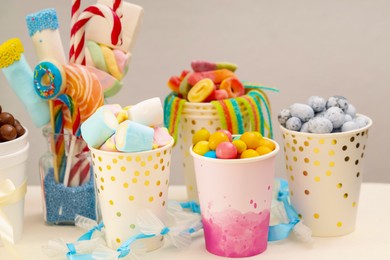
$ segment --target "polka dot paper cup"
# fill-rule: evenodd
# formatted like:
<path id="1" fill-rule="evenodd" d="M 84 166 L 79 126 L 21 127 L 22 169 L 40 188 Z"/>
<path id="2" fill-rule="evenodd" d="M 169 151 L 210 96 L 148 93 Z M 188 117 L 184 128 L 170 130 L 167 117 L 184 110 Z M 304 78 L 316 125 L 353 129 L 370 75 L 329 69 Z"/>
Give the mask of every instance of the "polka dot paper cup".
<path id="1" fill-rule="evenodd" d="M 192 151 L 192 147 L 189 149 L 194 162 L 204 233 L 206 248 L 210 253 L 220 256 L 231 257 L 247 257 L 257 255 L 265 251 L 267 247 L 268 232 L 270 217 L 270 210 L 272 198 L 272 188 L 274 180 L 275 166 L 275 159 L 279 149 L 278 145 L 275 141 L 275 150 L 268 154 L 263 156 L 245 159 L 215 159 L 202 156 L 196 154 Z"/>
<path id="2" fill-rule="evenodd" d="M 193 200 L 198 201 L 198 193 L 195 176 L 193 160 L 189 152 L 189 149 L 192 144 L 192 137 L 195 132 L 203 128 L 212 133 L 222 129 L 222 126 L 218 115 L 214 106 L 210 103 L 194 103 L 186 102 L 183 107 L 183 112 L 179 123 L 178 136 L 178 145 L 181 152 L 186 187 L 187 189 L 187 196 L 188 200 Z M 249 118 L 244 111 L 244 123 L 245 121 L 244 128 L 249 130 Z M 186 112 L 185 109 L 194 110 L 197 112 Z"/>
<path id="3" fill-rule="evenodd" d="M 161 220 L 164 221 L 166 216 L 166 212 L 172 148 L 174 142 L 172 137 L 172 141 L 166 146 L 153 150 L 141 152 L 130 153 L 110 152 L 98 150 L 90 147 L 92 156 L 96 185 L 102 217 L 105 227 L 106 242 L 110 248 L 116 249 L 125 241 L 132 236 L 140 232 L 136 218 L 139 212 L 145 209 L 149 209 L 153 213 Z M 148 251 L 155 250 L 163 245 L 163 240 L 161 236 L 152 238 L 142 239 Z"/>
<path id="4" fill-rule="evenodd" d="M 371 118 L 367 127 L 352 131 L 328 134 L 316 134 L 296 132 L 280 127 L 283 135 L 286 169 L 289 185 L 292 205 L 307 226 L 311 228 L 314 236 L 324 237 L 345 235 L 354 231 L 359 201 L 359 196 L 364 168 L 364 158 L 368 136 L 368 130 L 372 124 Z"/>

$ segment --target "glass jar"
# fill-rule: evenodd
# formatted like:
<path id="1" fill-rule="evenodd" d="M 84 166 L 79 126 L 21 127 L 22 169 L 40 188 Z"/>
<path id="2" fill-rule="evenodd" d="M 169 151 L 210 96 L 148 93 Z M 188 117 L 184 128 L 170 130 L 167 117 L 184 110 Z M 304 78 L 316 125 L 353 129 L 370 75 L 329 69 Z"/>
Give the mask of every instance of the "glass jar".
<path id="1" fill-rule="evenodd" d="M 49 225 L 74 225 L 75 216 L 80 215 L 98 221 L 98 208 L 96 196 L 93 172 L 89 150 L 83 139 L 70 134 L 53 134 L 51 127 L 45 127 L 42 132 L 48 147 L 47 152 L 41 156 L 39 163 L 44 219 L 45 223 Z M 52 166 L 56 165 L 57 170 Z"/>

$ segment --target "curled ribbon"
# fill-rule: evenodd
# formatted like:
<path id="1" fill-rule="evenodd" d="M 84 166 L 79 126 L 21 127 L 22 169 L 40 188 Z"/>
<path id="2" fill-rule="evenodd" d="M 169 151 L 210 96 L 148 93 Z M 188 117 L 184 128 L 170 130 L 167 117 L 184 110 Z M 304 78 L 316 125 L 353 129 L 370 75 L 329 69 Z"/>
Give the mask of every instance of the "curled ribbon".
<path id="1" fill-rule="evenodd" d="M 9 255 L 10 255 L 15 259 L 21 259 L 21 257 L 13 245 L 14 243 L 14 228 L 9 218 L 3 210 L 2 208 L 9 205 L 13 204 L 23 199 L 27 191 L 27 179 L 25 179 L 23 183 L 18 187 L 16 188 L 13 182 L 9 179 L 6 179 L 0 182 L 0 234 L 1 240 L 7 251 Z"/>

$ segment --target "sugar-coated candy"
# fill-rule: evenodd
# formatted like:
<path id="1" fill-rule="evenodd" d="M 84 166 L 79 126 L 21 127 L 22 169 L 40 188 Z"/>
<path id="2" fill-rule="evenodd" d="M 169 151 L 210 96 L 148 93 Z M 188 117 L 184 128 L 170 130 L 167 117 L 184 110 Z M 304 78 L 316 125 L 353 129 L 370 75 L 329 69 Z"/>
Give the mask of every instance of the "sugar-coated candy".
<path id="1" fill-rule="evenodd" d="M 256 150 L 256 151 L 260 156 L 263 155 L 267 154 L 273 151 L 272 150 L 272 149 L 267 146 L 259 146 Z"/>
<path id="2" fill-rule="evenodd" d="M 278 115 L 278 119 L 279 123 L 283 126 L 285 126 L 287 121 L 291 116 L 290 110 L 285 108 L 281 110 Z"/>
<path id="3" fill-rule="evenodd" d="M 205 78 L 209 78 L 210 79 L 216 84 L 220 84 L 223 80 L 231 77 L 235 77 L 235 75 L 232 71 L 225 69 L 220 69 L 218 70 L 208 71 L 202 72 L 198 72 L 190 73 L 188 79 L 188 84 L 192 85 L 193 86 L 199 81 Z"/>
<path id="4" fill-rule="evenodd" d="M 302 125 L 302 121 L 297 117 L 290 117 L 287 121 L 285 127 L 290 130 L 295 131 L 299 131 Z"/>
<path id="5" fill-rule="evenodd" d="M 217 158 L 216 153 L 216 151 L 215 150 L 212 150 L 208 151 L 208 152 L 204 154 L 204 156 L 210 158 L 215 158 L 213 159 Z"/>
<path id="6" fill-rule="evenodd" d="M 11 114 L 7 112 L 4 112 L 0 113 L 0 126 L 6 124 L 13 125 L 15 124 L 15 120 L 12 114 Z"/>
<path id="7" fill-rule="evenodd" d="M 128 110 L 128 116 L 129 120 L 133 121 L 146 126 L 158 126 L 162 124 L 163 120 L 163 110 L 161 100 L 157 97 L 154 98 L 151 98 L 140 102 L 135 105 L 131 106 Z"/>
<path id="8" fill-rule="evenodd" d="M 216 149 L 216 152 L 217 158 L 222 159 L 233 159 L 237 157 L 237 150 L 236 146 L 229 141 L 230 142 L 223 142 L 218 145 Z"/>
<path id="9" fill-rule="evenodd" d="M 203 128 L 194 133 L 192 137 L 192 144 L 195 144 L 200 141 L 208 141 L 210 136 L 210 132 L 207 129 Z"/>
<path id="10" fill-rule="evenodd" d="M 214 70 L 221 69 L 227 69 L 233 72 L 237 69 L 237 65 L 231 63 L 225 62 L 213 62 L 198 60 L 194 60 L 196 61 L 192 61 L 191 64 L 192 69 L 196 72 L 201 72 Z"/>
<path id="11" fill-rule="evenodd" d="M 306 123 L 303 123 L 299 131 L 302 132 L 310 133 L 309 132 L 309 128 L 308 127 L 309 123 L 308 122 L 304 122 Z"/>
<path id="12" fill-rule="evenodd" d="M 216 88 L 212 80 L 206 78 L 199 81 L 190 89 L 188 93 L 188 97 L 187 97 L 190 102 L 202 102 L 206 100 Z"/>
<path id="13" fill-rule="evenodd" d="M 347 110 L 348 106 L 348 101 L 345 97 L 341 96 L 331 96 L 333 97 L 329 97 L 329 99 L 327 101 L 326 107 L 328 108 L 333 107 L 337 107 L 343 110 L 343 111 Z"/>
<path id="14" fill-rule="evenodd" d="M 244 151 L 240 156 L 240 158 L 244 159 L 248 158 L 252 158 L 255 157 L 260 156 L 258 152 L 256 150 L 252 149 L 248 149 Z"/>
<path id="15" fill-rule="evenodd" d="M 328 119 L 332 122 L 333 126 L 333 129 L 335 129 L 339 128 L 344 124 L 345 120 L 345 115 L 342 109 L 336 106 L 332 107 L 329 107 L 326 111 L 324 115 L 324 117 Z"/>
<path id="16" fill-rule="evenodd" d="M 193 150 L 195 153 L 203 156 L 205 154 L 210 151 L 209 144 L 209 142 L 207 141 L 200 141 L 198 142 L 194 145 Z"/>
<path id="17" fill-rule="evenodd" d="M 209 145 L 210 149 L 215 150 L 218 145 L 223 142 L 229 141 L 229 138 L 224 132 L 218 131 L 210 135 L 209 140 Z"/>
<path id="18" fill-rule="evenodd" d="M 256 149 L 259 145 L 260 147 L 260 141 L 262 138 L 262 136 L 257 135 L 256 132 L 246 132 L 241 135 L 240 140 L 242 140 L 247 145 L 247 149 Z"/>
<path id="19" fill-rule="evenodd" d="M 345 114 L 345 120 L 344 121 L 346 122 L 354 120 L 353 119 L 351 115 L 347 114 Z"/>
<path id="20" fill-rule="evenodd" d="M 247 146 L 245 142 L 239 139 L 235 140 L 233 140 L 232 143 L 236 148 L 237 149 L 237 153 L 240 154 L 247 149 Z"/>
<path id="21" fill-rule="evenodd" d="M 326 109 L 326 105 L 327 101 L 323 98 L 318 96 L 312 96 L 308 99 L 307 103 L 310 107 L 311 106 L 315 113 L 316 112 L 320 112 L 325 110 Z"/>
<path id="22" fill-rule="evenodd" d="M 114 152 L 118 151 L 116 147 L 115 136 L 115 134 L 113 135 L 103 143 L 103 145 L 98 149 L 105 151 L 109 151 Z"/>
<path id="23" fill-rule="evenodd" d="M 138 152 L 145 151 L 153 149 L 154 131 L 151 127 L 133 121 L 127 120 L 119 124 L 115 137 L 116 147 L 119 151 L 124 152 Z"/>
<path id="24" fill-rule="evenodd" d="M 114 134 L 118 126 L 118 122 L 113 112 L 109 109 L 104 106 L 98 108 L 95 113 L 86 120 L 81 126 L 81 130 L 82 136 L 86 143 L 90 146 L 94 148 L 98 148 L 110 137 Z"/>
<path id="25" fill-rule="evenodd" d="M 289 109 L 292 117 L 296 117 L 300 119 L 302 122 L 306 122 L 310 120 L 310 119 L 314 117 L 314 111 L 312 107 L 306 104 L 299 103 L 295 103 L 291 105 Z"/>
<path id="26" fill-rule="evenodd" d="M 319 133 L 323 134 L 327 133 L 331 133 L 333 129 L 333 125 L 331 121 L 328 119 L 324 117 L 316 117 L 309 120 L 308 125 L 308 129 L 310 133 Z"/>
<path id="27" fill-rule="evenodd" d="M 221 90 L 225 90 L 227 93 L 229 98 L 235 98 L 241 96 L 245 94 L 245 89 L 243 85 L 240 80 L 235 77 L 230 77 L 225 79 L 221 82 L 220 87 Z"/>
<path id="28" fill-rule="evenodd" d="M 348 121 L 343 124 L 341 128 L 341 132 L 344 132 L 358 129 L 360 128 L 358 124 L 357 125 L 356 121 L 350 120 L 352 121 Z"/>

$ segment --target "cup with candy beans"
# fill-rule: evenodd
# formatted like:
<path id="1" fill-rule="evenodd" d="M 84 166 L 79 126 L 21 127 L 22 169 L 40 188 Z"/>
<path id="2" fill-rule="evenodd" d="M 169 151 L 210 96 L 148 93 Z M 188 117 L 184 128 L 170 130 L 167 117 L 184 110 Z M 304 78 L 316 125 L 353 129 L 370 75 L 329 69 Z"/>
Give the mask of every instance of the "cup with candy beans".
<path id="1" fill-rule="evenodd" d="M 350 233 L 355 229 L 355 225 L 359 200 L 359 195 L 364 169 L 364 160 L 368 135 L 368 131 L 372 124 L 371 119 L 364 115 L 356 113 L 356 108 L 344 96 L 332 96 L 328 98 L 317 96 L 310 96 L 305 103 L 295 103 L 279 112 L 278 118 L 283 136 L 286 170 L 289 185 L 292 204 L 305 224 L 312 229 L 313 236 L 338 236 Z"/>
<path id="2" fill-rule="evenodd" d="M 229 257 L 245 257 L 257 255 L 266 250 L 267 246 L 268 229 L 270 218 L 270 211 L 272 196 L 272 186 L 274 181 L 275 159 L 280 147 L 275 141 L 264 137 L 258 132 L 245 132 L 241 135 L 232 135 L 228 130 L 221 130 L 211 133 L 202 128 L 193 135 L 193 145 L 189 150 L 193 158 L 203 225 L 206 248 L 212 254 Z"/>
<path id="3" fill-rule="evenodd" d="M 0 190 L 4 197 L 4 198 L 0 204 L 0 217 L 1 222 L 5 224 L 0 227 L 0 232 L 7 235 L 5 239 L 11 240 L 7 242 L 15 243 L 21 239 L 23 230 L 24 202 L 27 186 L 26 162 L 28 158 L 29 145 L 27 137 L 28 137 L 28 132 L 12 114 L 2 110 L 0 105 Z"/>
<path id="4" fill-rule="evenodd" d="M 194 169 L 192 159 L 189 153 L 189 148 L 192 144 L 191 139 L 192 135 L 197 131 L 204 128 L 211 132 L 214 132 L 221 129 L 227 129 L 233 134 L 238 134 L 248 131 L 256 130 L 268 137 L 272 138 L 272 130 L 271 125 L 269 100 L 266 95 L 264 90 L 270 90 L 241 80 L 236 72 L 238 66 L 229 62 L 213 62 L 201 60 L 195 60 L 191 62 L 191 70 L 183 70 L 179 76 L 171 76 L 168 81 L 168 86 L 172 92 L 166 98 L 164 103 L 165 119 L 165 124 L 176 141 L 181 152 L 177 155 L 182 157 L 184 174 L 187 190 L 188 199 L 193 200 L 198 200 Z"/>

